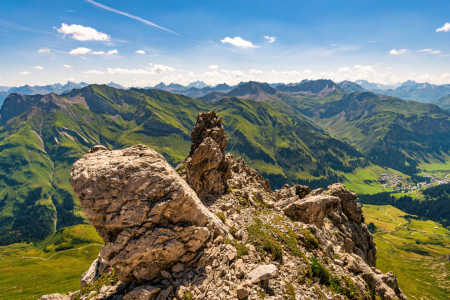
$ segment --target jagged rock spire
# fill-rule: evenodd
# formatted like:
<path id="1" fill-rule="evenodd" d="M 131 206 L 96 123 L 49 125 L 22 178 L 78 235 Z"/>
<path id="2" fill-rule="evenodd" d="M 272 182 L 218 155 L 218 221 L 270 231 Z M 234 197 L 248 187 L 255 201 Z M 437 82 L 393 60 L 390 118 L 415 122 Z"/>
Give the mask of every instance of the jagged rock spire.
<path id="1" fill-rule="evenodd" d="M 230 169 L 225 156 L 225 149 L 227 145 L 227 140 L 224 127 L 221 123 L 222 119 L 220 116 L 217 116 L 215 111 L 211 111 L 207 113 L 199 113 L 196 124 L 191 135 L 192 142 L 191 146 L 191 150 L 186 161 L 186 180 L 193 188 L 200 198 L 205 198 L 211 195 L 217 195 L 224 194 L 226 190 L 226 183 L 230 175 Z"/>

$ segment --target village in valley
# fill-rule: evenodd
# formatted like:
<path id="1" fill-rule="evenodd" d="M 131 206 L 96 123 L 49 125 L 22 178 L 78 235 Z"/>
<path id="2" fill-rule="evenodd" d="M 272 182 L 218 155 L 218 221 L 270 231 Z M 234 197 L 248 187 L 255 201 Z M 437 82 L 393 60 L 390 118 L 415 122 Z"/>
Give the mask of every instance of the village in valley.
<path id="1" fill-rule="evenodd" d="M 417 190 L 424 189 L 435 186 L 443 184 L 450 183 L 450 178 L 446 174 L 444 178 L 440 178 L 437 174 L 430 175 L 425 173 L 426 174 L 421 175 L 426 178 L 429 178 L 429 182 L 426 181 L 417 183 L 418 184 L 408 183 L 406 184 L 402 182 L 403 177 L 396 173 L 388 173 L 379 175 L 378 180 L 380 182 L 383 189 L 388 188 L 396 190 L 399 192 L 406 193 L 413 192 Z"/>

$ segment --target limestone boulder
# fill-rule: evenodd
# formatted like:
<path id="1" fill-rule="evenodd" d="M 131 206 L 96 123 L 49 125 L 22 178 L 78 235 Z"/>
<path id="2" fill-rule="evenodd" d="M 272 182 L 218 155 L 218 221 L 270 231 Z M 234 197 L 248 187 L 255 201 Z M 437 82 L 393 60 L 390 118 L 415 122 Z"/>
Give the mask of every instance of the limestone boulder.
<path id="1" fill-rule="evenodd" d="M 106 244 L 100 255 L 114 268 L 119 279 L 124 282 L 141 282 L 154 279 L 167 267 L 185 259 L 201 249 L 207 241 L 226 234 L 226 229 L 220 220 L 205 207 L 192 189 L 157 152 L 143 145 L 139 145 L 124 149 L 112 151 L 103 147 L 97 147 L 74 164 L 71 176 L 71 183 L 77 196 L 80 200 L 84 213 Z"/>
<path id="2" fill-rule="evenodd" d="M 335 210 L 340 208 L 340 199 L 337 197 L 321 194 L 314 196 L 301 199 L 286 206 L 283 210 L 286 215 L 297 221 L 300 221 L 309 224 L 313 224 L 322 228 L 325 217 L 330 213 Z"/>

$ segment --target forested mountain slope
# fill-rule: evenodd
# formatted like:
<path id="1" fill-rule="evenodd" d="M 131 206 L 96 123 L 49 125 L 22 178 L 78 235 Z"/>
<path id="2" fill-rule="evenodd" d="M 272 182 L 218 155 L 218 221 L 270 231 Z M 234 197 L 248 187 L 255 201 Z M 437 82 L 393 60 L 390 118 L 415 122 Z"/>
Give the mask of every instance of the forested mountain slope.
<path id="1" fill-rule="evenodd" d="M 412 174 L 416 172 L 416 168 L 420 162 L 439 161 L 443 162 L 444 156 L 450 152 L 450 142 L 448 138 L 450 131 L 450 114 L 433 104 L 427 104 L 404 100 L 392 97 L 376 95 L 370 92 L 356 92 L 345 96 L 340 99 L 322 99 L 318 105 L 305 98 L 298 98 L 289 102 L 293 108 L 309 116 L 319 125 L 329 130 L 332 135 L 351 144 L 377 164 L 395 169 L 407 174 Z"/>
<path id="2" fill-rule="evenodd" d="M 198 112 L 216 110 L 223 118 L 223 122 L 229 134 L 227 150 L 245 158 L 248 163 L 269 178 L 274 189 L 285 183 L 303 182 L 313 180 L 320 182 L 335 181 L 339 172 L 349 172 L 368 163 L 366 158 L 354 148 L 332 137 L 300 115 L 293 114 L 289 106 L 278 104 L 276 109 L 267 103 L 231 97 L 214 102 L 206 102 L 164 91 L 139 89 L 122 90 L 102 85 L 91 85 L 60 96 L 53 94 L 42 96 L 26 96 L 14 94 L 7 98 L 0 112 L 2 124 L 0 128 L 0 245 L 23 240 L 43 239 L 57 228 L 84 222 L 78 201 L 73 195 L 69 183 L 69 176 L 72 164 L 93 146 L 99 144 L 118 149 L 137 144 L 144 144 L 160 152 L 173 166 L 183 160 L 189 152 L 191 131 L 195 123 Z"/>

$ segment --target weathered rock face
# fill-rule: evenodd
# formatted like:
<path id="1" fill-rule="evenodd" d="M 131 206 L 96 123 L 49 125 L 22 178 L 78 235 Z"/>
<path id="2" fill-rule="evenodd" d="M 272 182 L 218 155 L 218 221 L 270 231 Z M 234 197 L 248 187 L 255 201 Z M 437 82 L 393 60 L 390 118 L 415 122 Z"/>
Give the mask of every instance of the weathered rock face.
<path id="1" fill-rule="evenodd" d="M 184 262 L 191 260 L 207 241 L 213 240 L 216 236 L 225 234 L 226 230 L 221 221 L 207 209 L 203 205 L 195 193 L 165 160 L 161 155 L 146 146 L 140 145 L 122 150 L 111 151 L 103 147 L 95 147 L 81 159 L 74 164 L 71 183 L 77 196 L 80 200 L 84 213 L 103 239 L 107 245 L 101 250 L 101 256 L 113 266 L 120 280 L 126 282 L 140 282 L 153 279 L 159 275 L 160 271 L 179 261 Z"/>
<path id="2" fill-rule="evenodd" d="M 225 193 L 227 180 L 230 176 L 230 172 L 229 167 L 225 158 L 225 149 L 227 145 L 227 140 L 224 127 L 221 123 L 222 118 L 217 116 L 214 110 L 207 113 L 200 113 L 197 118 L 197 122 L 191 135 L 192 143 L 189 155 L 185 161 L 186 180 L 193 188 L 200 198 L 205 198 L 209 195 L 220 195 Z"/>
<path id="3" fill-rule="evenodd" d="M 308 224 L 313 224 L 322 228 L 324 219 L 327 215 L 335 210 L 340 208 L 340 198 L 321 194 L 318 195 L 298 200 L 295 202 L 290 204 L 283 209 L 284 213 L 290 217 L 296 220 L 301 221 Z"/>
<path id="4" fill-rule="evenodd" d="M 328 187 L 326 191 L 320 190 L 312 192 L 304 198 L 292 202 L 293 197 L 280 201 L 279 204 L 291 203 L 283 207 L 284 213 L 295 220 L 314 225 L 320 228 L 324 227 L 325 218 L 329 219 L 334 225 L 340 231 L 345 235 L 340 241 L 342 248 L 347 251 L 356 253 L 360 256 L 373 268 L 376 264 L 376 246 L 373 240 L 373 236 L 369 232 L 367 226 L 363 223 L 364 219 L 361 207 L 356 201 L 357 197 L 355 193 L 348 191 L 343 184 L 334 184 Z M 286 194 L 285 197 L 289 197 L 292 195 Z"/>
<path id="5" fill-rule="evenodd" d="M 360 205 L 356 202 L 357 196 L 339 184 L 312 191 L 306 186 L 285 187 L 273 192 L 268 181 L 254 170 L 247 166 L 242 158 L 235 159 L 231 153 L 225 155 L 226 137 L 220 118 L 213 112 L 199 115 L 192 137 L 193 142 L 190 155 L 177 169 L 178 175 L 161 156 L 151 149 L 141 145 L 122 150 L 113 151 L 98 145 L 73 166 L 72 184 L 87 217 L 107 244 L 101 251 L 101 256 L 82 277 L 82 285 L 89 285 L 69 297 L 78 296 L 82 299 L 109 300 L 226 299 L 240 299 L 257 300 L 266 294 L 268 299 L 344 299 L 351 295 L 352 299 L 378 299 L 385 300 L 406 299 L 398 286 L 396 277 L 391 273 L 384 274 L 375 268 L 376 247 L 364 221 Z M 102 286 L 99 291 L 89 290 L 97 283 L 91 284 L 101 273 L 102 258 L 106 259 L 123 282 L 111 280 L 113 271 L 107 275 L 112 285 Z M 330 288 L 330 278 L 323 278 L 311 264 L 319 264 L 332 275 L 338 288 Z M 66 299 L 64 295 L 49 295 L 47 299 Z"/>

